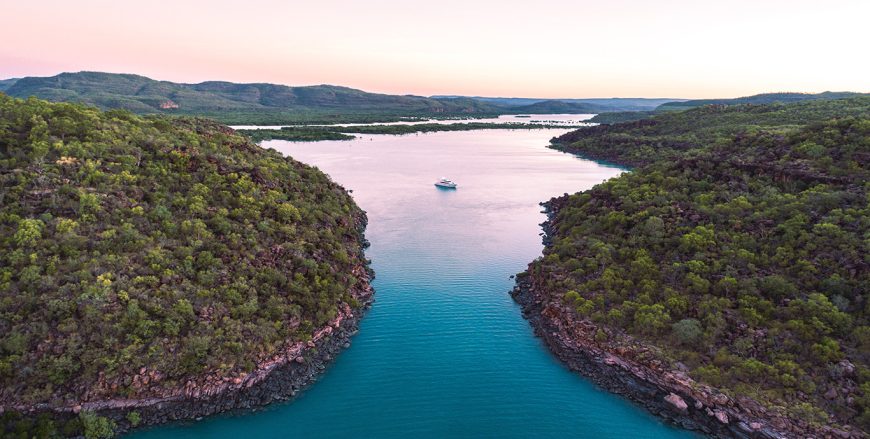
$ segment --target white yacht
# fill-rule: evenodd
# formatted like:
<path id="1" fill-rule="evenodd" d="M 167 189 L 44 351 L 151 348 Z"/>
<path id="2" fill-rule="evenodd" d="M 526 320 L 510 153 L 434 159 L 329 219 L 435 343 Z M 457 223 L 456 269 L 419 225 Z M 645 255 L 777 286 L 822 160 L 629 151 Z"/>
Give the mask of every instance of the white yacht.
<path id="1" fill-rule="evenodd" d="M 454 189 L 458 186 L 457 185 L 456 183 L 448 179 L 442 177 L 439 181 L 435 182 L 435 186 L 436 186 L 443 188 L 447 188 Z"/>

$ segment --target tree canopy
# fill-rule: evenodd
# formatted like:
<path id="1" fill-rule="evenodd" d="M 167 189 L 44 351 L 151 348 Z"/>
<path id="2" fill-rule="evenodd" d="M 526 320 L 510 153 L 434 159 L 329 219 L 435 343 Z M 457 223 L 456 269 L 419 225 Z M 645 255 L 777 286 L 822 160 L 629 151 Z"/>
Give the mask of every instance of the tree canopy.
<path id="1" fill-rule="evenodd" d="M 549 243 L 542 258 L 530 265 L 529 273 L 539 279 L 554 298 L 573 306 L 578 314 L 614 336 L 635 338 L 660 348 L 667 360 L 684 363 L 694 378 L 735 395 L 745 395 L 811 423 L 870 425 L 870 320 L 870 243 L 867 239 L 870 228 L 870 99 L 856 99 L 767 106 L 705 107 L 622 124 L 582 129 L 561 138 L 559 148 L 640 167 L 590 190 L 550 201 Z"/>
<path id="2" fill-rule="evenodd" d="M 361 253 L 365 217 L 346 192 L 319 170 L 257 146 L 226 127 L 202 119 L 171 119 L 161 116 L 141 117 L 122 110 L 102 111 L 82 105 L 10 98 L 0 94 L 0 406 L 45 404 L 60 405 L 112 397 L 134 398 L 156 394 L 202 375 L 232 376 L 251 370 L 261 360 L 273 355 L 284 343 L 303 340 L 336 315 L 339 306 L 357 305 L 348 292 L 359 282 L 353 271 L 366 263 Z M 103 429 L 102 421 L 88 418 L 84 425 Z"/>

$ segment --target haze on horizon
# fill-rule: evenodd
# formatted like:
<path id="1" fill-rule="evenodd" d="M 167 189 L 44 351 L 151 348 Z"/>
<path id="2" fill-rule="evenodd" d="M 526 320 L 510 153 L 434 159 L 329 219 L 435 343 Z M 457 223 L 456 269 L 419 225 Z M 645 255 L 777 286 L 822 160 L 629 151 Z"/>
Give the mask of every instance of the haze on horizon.
<path id="1" fill-rule="evenodd" d="M 215 80 L 303 85 L 327 83 L 383 93 L 429 95 L 440 94 L 550 98 L 591 97 L 733 97 L 773 91 L 870 91 L 870 59 L 853 49 L 868 42 L 866 21 L 870 14 L 870 1 L 862 0 L 775 0 L 687 1 L 455 0 L 422 3 L 391 0 L 356 2 L 332 0 L 308 1 L 251 0 L 244 2 L 224 0 L 152 1 L 145 5 L 111 1 L 10 0 L 3 5 L 7 19 L 0 31 L 0 78 L 54 75 L 61 72 L 88 70 L 138 74 L 176 82 Z"/>

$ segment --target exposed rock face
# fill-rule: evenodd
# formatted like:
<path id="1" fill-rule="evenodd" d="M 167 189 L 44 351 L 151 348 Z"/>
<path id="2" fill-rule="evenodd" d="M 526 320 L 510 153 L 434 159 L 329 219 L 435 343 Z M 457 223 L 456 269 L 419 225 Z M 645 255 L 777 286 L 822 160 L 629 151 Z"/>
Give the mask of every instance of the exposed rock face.
<path id="1" fill-rule="evenodd" d="M 167 100 L 160 102 L 159 107 L 162 109 L 178 109 L 179 105 L 173 101 L 171 100 Z"/>
<path id="2" fill-rule="evenodd" d="M 697 382 L 676 367 L 670 368 L 655 358 L 654 349 L 639 343 L 619 344 L 609 340 L 599 343 L 594 337 L 598 329 L 594 324 L 580 320 L 574 312 L 558 301 L 552 301 L 532 276 L 518 276 L 517 285 L 511 294 L 522 307 L 524 315 L 530 322 L 538 336 L 544 340 L 553 353 L 573 370 L 581 373 L 605 389 L 633 400 L 673 424 L 718 438 L 756 438 L 779 439 L 799 437 L 826 438 L 830 437 L 859 438 L 867 437 L 860 431 L 844 431 L 825 426 L 816 427 L 800 420 L 788 418 L 768 410 L 750 398 L 741 398 L 737 401 L 709 386 Z"/>
<path id="3" fill-rule="evenodd" d="M 717 420 L 723 424 L 727 424 L 729 423 L 729 419 L 727 413 L 723 410 L 715 410 L 714 412 L 714 416 L 715 416 Z"/>

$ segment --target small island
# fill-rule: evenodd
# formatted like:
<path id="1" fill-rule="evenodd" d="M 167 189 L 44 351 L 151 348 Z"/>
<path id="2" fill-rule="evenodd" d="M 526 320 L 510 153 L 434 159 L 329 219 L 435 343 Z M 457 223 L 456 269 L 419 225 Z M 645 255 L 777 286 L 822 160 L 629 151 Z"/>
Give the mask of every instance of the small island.
<path id="1" fill-rule="evenodd" d="M 485 122 L 466 122 L 462 123 L 428 123 L 393 125 L 382 124 L 341 126 L 289 126 L 276 129 L 238 129 L 239 133 L 247 136 L 257 143 L 266 140 L 311 141 L 334 140 L 350 140 L 355 138 L 354 134 L 376 134 L 397 135 L 449 131 L 469 131 L 489 129 L 506 129 L 523 130 L 557 128 L 570 128 L 570 125 L 561 125 L 549 123 Z"/>

